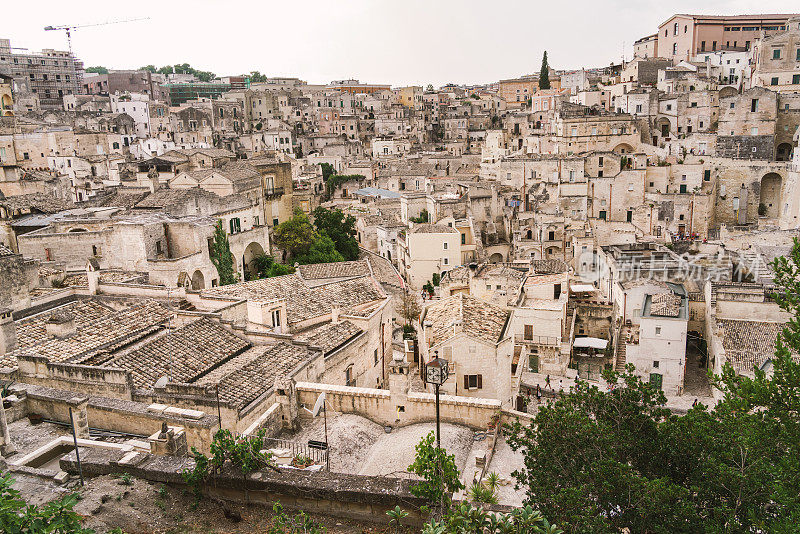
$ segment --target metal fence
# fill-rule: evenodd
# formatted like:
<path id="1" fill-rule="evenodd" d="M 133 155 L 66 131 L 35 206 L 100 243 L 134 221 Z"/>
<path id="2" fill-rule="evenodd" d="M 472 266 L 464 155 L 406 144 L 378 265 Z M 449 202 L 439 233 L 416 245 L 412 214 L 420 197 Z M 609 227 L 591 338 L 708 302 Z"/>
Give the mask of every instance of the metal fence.
<path id="1" fill-rule="evenodd" d="M 328 456 L 328 451 L 309 447 L 306 443 L 301 443 L 287 439 L 273 438 L 264 438 L 265 449 L 282 449 L 289 450 L 294 458 L 298 456 L 304 456 L 312 459 L 315 464 L 326 465 Z"/>

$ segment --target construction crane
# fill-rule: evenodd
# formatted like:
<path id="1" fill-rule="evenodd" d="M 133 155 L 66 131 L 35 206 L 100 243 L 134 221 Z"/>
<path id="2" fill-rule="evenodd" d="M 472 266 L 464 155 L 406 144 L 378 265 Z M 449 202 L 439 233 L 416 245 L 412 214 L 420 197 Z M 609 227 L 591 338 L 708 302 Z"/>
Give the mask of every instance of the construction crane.
<path id="1" fill-rule="evenodd" d="M 123 20 L 109 21 L 98 23 L 78 25 L 45 26 L 44 30 L 47 31 L 64 30 L 66 33 L 70 55 L 74 58 L 71 41 L 71 32 L 79 28 L 125 23 L 138 21 L 149 20 L 149 16 L 144 18 L 129 19 Z"/>

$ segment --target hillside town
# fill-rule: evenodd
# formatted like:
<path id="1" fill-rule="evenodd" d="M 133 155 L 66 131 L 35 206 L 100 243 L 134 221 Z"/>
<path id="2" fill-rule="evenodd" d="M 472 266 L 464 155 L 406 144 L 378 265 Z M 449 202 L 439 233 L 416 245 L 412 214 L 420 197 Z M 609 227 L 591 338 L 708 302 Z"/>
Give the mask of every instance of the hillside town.
<path id="1" fill-rule="evenodd" d="M 141 492 L 185 484 L 180 473 L 195 472 L 203 454 L 214 454 L 223 431 L 235 442 L 257 441 L 271 465 L 243 477 L 219 471 L 215 482 L 197 490 L 218 502 L 273 504 L 324 516 L 330 532 L 366 532 L 369 524 L 419 529 L 427 520 L 425 499 L 413 487 L 422 474 L 411 469 L 420 441 L 434 431 L 458 470 L 448 498 L 504 513 L 536 505 L 520 478 L 525 448 L 509 429 L 533 426 L 543 409 L 592 388 L 609 394 L 634 382 L 663 398 L 662 407 L 677 417 L 724 402 L 728 393 L 714 379 L 729 372 L 731 380 L 761 380 L 775 372 L 777 342 L 795 318 L 775 292 L 787 281 L 774 267 L 794 251 L 800 220 L 800 14 L 710 15 L 673 14 L 630 46 L 609 66 L 564 70 L 544 57 L 525 62 L 527 73 L 478 85 L 396 86 L 376 80 L 345 79 L 322 83 L 258 73 L 219 75 L 186 64 L 130 70 L 87 66 L 75 51 L 17 49 L 37 44 L 0 40 L 0 456 L 20 492 L 44 504 L 86 484 L 76 509 L 99 531 L 160 532 L 172 527 L 153 523 L 163 512 L 141 506 L 136 519 L 97 499 L 122 495 L 114 477 L 133 475 Z M 242 513 L 227 505 L 206 513 L 219 518 L 218 531 L 234 531 Z"/>

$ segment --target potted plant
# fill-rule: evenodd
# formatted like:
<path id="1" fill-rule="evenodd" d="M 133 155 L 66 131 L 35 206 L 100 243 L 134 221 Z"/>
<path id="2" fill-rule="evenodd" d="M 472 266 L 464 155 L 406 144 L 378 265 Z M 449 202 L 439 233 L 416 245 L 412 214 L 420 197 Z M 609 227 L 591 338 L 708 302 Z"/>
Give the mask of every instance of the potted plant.
<path id="1" fill-rule="evenodd" d="M 297 454 L 293 459 L 291 464 L 292 466 L 300 469 L 304 469 L 309 466 L 314 464 L 314 460 L 309 457 L 301 454 Z"/>

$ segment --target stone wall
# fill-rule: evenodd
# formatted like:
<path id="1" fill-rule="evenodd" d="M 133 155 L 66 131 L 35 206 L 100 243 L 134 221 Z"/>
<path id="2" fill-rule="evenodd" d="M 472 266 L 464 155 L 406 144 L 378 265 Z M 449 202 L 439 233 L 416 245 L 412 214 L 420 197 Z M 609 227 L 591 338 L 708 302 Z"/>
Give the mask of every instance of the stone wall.
<path id="1" fill-rule="evenodd" d="M 25 413 L 41 415 L 45 419 L 66 423 L 70 422 L 69 409 L 76 399 L 88 400 L 86 410 L 89 427 L 143 436 L 147 436 L 160 431 L 163 421 L 172 426 L 182 426 L 185 430 L 188 444 L 206 452 L 209 450 L 213 434 L 218 428 L 217 418 L 206 414 L 192 414 L 192 419 L 179 410 L 164 406 L 157 410 L 149 404 L 103 397 L 90 397 L 69 391 L 27 384 L 12 385 L 14 394 L 25 399 Z"/>
<path id="2" fill-rule="evenodd" d="M 387 523 L 386 512 L 398 506 L 409 512 L 404 524 L 420 526 L 424 519 L 418 509 L 426 502 L 410 493 L 413 481 L 388 477 L 352 475 L 337 473 L 303 473 L 296 470 L 278 472 L 268 471 L 254 472 L 245 479 L 240 473 L 226 472 L 205 487 L 207 494 L 217 499 L 270 506 L 277 501 L 290 510 L 302 510 L 308 513 Z M 81 465 L 84 476 L 89 477 L 124 472 L 149 481 L 181 485 L 185 484 L 180 472 L 194 467 L 194 459 L 171 456 L 159 456 L 141 453 L 125 460 L 125 452 L 91 448 L 81 452 Z M 75 475 L 79 470 L 73 452 L 60 460 L 60 468 Z"/>
<path id="3" fill-rule="evenodd" d="M 131 399 L 133 385 L 129 372 L 120 369 L 104 368 L 88 365 L 61 363 L 50 363 L 46 357 L 27 355 L 18 355 L 19 379 L 26 383 L 55 388 L 78 389 L 80 394 L 97 395 L 107 395 L 123 399 Z"/>
<path id="4" fill-rule="evenodd" d="M 347 387 L 313 383 L 301 382 L 296 385 L 298 402 L 310 409 L 315 403 L 320 393 L 325 392 L 327 405 L 331 411 L 356 414 L 383 425 L 402 426 L 433 421 L 435 417 L 435 396 L 430 393 L 409 393 L 405 395 L 393 395 L 387 390 Z M 440 413 L 442 421 L 478 429 L 485 429 L 493 416 L 500 412 L 501 404 L 499 400 L 461 397 L 446 395 L 440 395 Z M 300 416 L 307 416 L 306 410 L 300 410 Z"/>
<path id="5" fill-rule="evenodd" d="M 773 160 L 775 152 L 775 137 L 772 135 L 738 135 L 726 136 L 720 135 L 717 138 L 716 151 L 716 156 L 726 158 L 741 159 L 764 160 Z"/>

